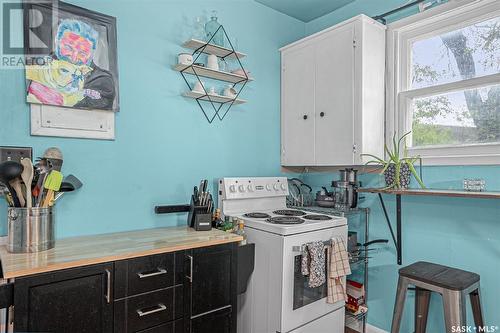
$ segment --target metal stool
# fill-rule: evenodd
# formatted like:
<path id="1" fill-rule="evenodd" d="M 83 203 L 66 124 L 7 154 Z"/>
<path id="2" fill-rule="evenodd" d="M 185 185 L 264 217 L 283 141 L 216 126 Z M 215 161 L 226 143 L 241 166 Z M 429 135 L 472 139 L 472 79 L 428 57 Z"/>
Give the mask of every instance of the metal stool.
<path id="1" fill-rule="evenodd" d="M 480 277 L 478 274 L 432 263 L 424 262 L 417 262 L 399 270 L 399 278 L 393 317 L 391 329 L 391 333 L 399 333 L 406 295 L 407 289 L 410 285 L 416 286 L 415 307 L 415 333 L 425 333 L 428 315 L 429 305 L 431 292 L 436 292 L 441 294 L 443 298 L 446 332 L 451 333 L 453 327 L 466 325 L 466 296 L 470 296 L 474 320 L 476 326 L 484 326 L 484 321 L 480 303 Z"/>

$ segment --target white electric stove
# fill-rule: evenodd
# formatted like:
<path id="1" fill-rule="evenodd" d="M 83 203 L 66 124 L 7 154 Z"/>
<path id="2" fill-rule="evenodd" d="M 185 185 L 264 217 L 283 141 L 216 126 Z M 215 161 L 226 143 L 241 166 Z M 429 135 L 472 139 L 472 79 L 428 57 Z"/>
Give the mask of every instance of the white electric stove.
<path id="1" fill-rule="evenodd" d="M 315 241 L 327 241 L 335 237 L 347 238 L 347 222 L 346 218 L 286 208 L 286 197 L 288 193 L 287 179 L 283 177 L 259 177 L 257 178 L 222 178 L 219 183 L 219 202 L 224 216 L 234 216 L 244 220 L 248 242 L 256 244 L 255 268 L 245 294 L 240 296 L 238 302 L 238 333 L 344 333 L 344 303 L 326 304 L 326 284 L 317 288 L 309 288 L 307 278 L 301 274 L 301 249 L 304 244 Z"/>

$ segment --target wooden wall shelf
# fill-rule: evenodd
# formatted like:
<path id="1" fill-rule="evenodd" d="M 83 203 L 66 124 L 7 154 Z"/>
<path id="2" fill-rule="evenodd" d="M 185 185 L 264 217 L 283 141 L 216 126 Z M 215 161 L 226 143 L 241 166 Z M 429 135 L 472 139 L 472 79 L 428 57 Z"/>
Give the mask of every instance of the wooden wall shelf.
<path id="1" fill-rule="evenodd" d="M 219 57 L 224 58 L 229 58 L 234 59 L 238 58 L 240 59 L 245 58 L 246 54 L 233 50 L 229 48 L 222 47 L 214 44 L 207 44 L 207 42 L 195 39 L 191 39 L 187 41 L 182 45 L 185 48 L 198 51 L 201 51 L 206 54 L 213 54 Z"/>
<path id="2" fill-rule="evenodd" d="M 402 195 L 425 196 L 437 196 L 456 197 L 475 198 L 496 199 L 500 199 L 500 192 L 485 192 L 487 191 L 480 192 L 460 190 L 451 190 L 429 189 L 416 189 L 396 190 L 390 189 L 368 188 L 359 188 L 357 192 L 370 193 L 378 193 L 385 194 Z"/>
<path id="3" fill-rule="evenodd" d="M 208 95 L 206 94 L 193 91 L 191 91 L 183 93 L 183 96 L 188 98 L 199 99 L 206 101 L 211 101 L 215 103 L 230 103 L 234 101 L 234 105 L 242 104 L 246 103 L 246 100 L 232 98 L 220 95 L 214 95 L 212 94 Z"/>
<path id="4" fill-rule="evenodd" d="M 196 65 L 188 65 L 178 64 L 171 67 L 176 71 L 181 72 L 193 75 L 196 75 L 212 79 L 217 80 L 228 82 L 235 84 L 253 80 L 252 78 L 248 78 L 244 76 L 222 71 L 214 70 L 209 68 Z"/>
<path id="5" fill-rule="evenodd" d="M 500 192 L 478 192 L 459 190 L 418 189 L 413 189 L 399 190 L 375 188 L 360 188 L 356 191 L 360 193 L 374 193 L 378 195 L 383 211 L 387 223 L 393 240 L 396 247 L 397 255 L 397 261 L 398 265 L 402 265 L 402 196 L 412 195 L 415 196 L 432 196 L 455 197 L 469 198 L 490 199 L 500 199 Z M 383 198 L 383 194 L 395 195 L 396 199 L 396 235 L 394 232 Z"/>

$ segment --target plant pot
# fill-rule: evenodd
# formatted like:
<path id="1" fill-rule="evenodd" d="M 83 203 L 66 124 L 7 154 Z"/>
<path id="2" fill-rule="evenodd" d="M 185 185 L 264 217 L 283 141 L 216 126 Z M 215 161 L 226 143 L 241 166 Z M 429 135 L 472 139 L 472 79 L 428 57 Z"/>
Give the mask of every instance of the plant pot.
<path id="1" fill-rule="evenodd" d="M 399 184 L 395 184 L 396 180 L 396 168 L 395 164 L 391 164 L 384 173 L 385 181 L 387 187 L 392 187 L 398 189 L 406 189 L 409 187 L 411 176 L 411 171 L 407 163 L 402 163 L 400 167 L 399 174 L 400 172 L 399 179 Z"/>

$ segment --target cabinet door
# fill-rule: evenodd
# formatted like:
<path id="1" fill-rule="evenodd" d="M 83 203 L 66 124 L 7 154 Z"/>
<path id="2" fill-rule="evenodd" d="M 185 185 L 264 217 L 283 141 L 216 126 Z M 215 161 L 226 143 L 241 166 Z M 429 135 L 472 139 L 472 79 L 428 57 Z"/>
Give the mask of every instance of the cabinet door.
<path id="1" fill-rule="evenodd" d="M 282 155 L 282 164 L 286 166 L 314 165 L 314 86 L 315 82 L 314 45 L 308 45 L 298 48 L 291 49 L 282 54 L 282 103 L 281 107 Z"/>
<path id="2" fill-rule="evenodd" d="M 212 316 L 230 313 L 236 311 L 236 277 L 235 244 L 227 244 L 225 245 L 189 250 L 186 256 L 187 273 L 186 280 L 186 288 L 185 303 L 187 317 L 190 318 L 188 332 L 203 332 L 200 322 L 204 320 L 208 322 L 211 320 Z M 228 324 L 218 323 L 218 320 L 214 320 L 213 325 L 228 325 L 228 329 L 221 330 L 221 332 L 235 332 L 236 328 L 236 315 L 230 315 L 224 317 Z M 220 332 L 216 330 L 213 332 Z"/>
<path id="3" fill-rule="evenodd" d="M 192 320 L 191 329 L 191 333 L 229 333 L 233 332 L 232 327 L 232 313 L 230 309 L 219 311 L 195 318 Z"/>
<path id="4" fill-rule="evenodd" d="M 14 318 L 14 331 L 19 332 L 46 332 L 63 333 L 67 332 L 80 333 L 113 332 L 113 301 L 112 294 L 113 264 L 103 264 L 41 274 L 30 277 L 15 279 L 14 298 L 15 313 Z"/>
<path id="5" fill-rule="evenodd" d="M 316 49 L 315 55 L 316 71 L 315 98 L 315 115 L 316 119 L 315 142 L 316 152 L 315 165 L 352 165 L 354 156 L 353 150 L 354 136 L 354 60 L 354 24 L 350 24 L 327 33 L 322 38 L 315 41 Z"/>

